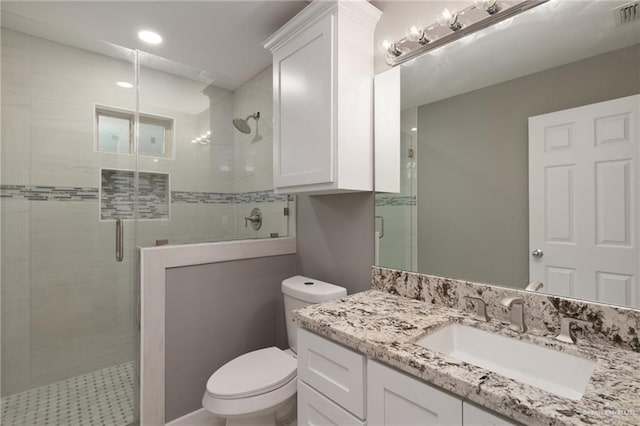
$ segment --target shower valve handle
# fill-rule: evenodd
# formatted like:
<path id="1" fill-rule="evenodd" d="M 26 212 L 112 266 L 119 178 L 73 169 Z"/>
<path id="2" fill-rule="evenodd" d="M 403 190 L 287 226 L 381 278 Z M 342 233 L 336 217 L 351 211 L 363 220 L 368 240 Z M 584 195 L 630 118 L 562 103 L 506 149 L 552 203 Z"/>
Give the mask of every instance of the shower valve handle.
<path id="1" fill-rule="evenodd" d="M 260 229 L 262 225 L 263 219 L 262 213 L 261 212 L 259 208 L 254 208 L 251 212 L 249 217 L 245 217 L 245 227 L 248 227 L 249 222 L 251 223 L 251 227 L 256 231 Z"/>
<path id="2" fill-rule="evenodd" d="M 248 222 L 256 223 L 261 221 L 261 216 L 257 215 L 251 215 L 253 216 L 245 217 L 245 227 L 248 226 Z"/>

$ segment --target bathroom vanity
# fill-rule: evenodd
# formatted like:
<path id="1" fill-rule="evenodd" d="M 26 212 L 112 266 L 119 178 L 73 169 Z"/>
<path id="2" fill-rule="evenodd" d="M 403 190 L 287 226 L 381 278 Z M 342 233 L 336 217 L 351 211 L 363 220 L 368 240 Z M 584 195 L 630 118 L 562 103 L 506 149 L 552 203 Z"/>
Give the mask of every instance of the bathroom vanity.
<path id="1" fill-rule="evenodd" d="M 298 337 L 300 341 L 298 390 L 299 394 L 298 420 L 300 424 L 313 424 L 327 422 L 343 425 L 408 425 L 412 424 L 465 425 L 512 425 L 517 424 L 479 407 L 460 397 L 433 386 L 357 352 L 346 348 L 314 333 L 301 329 Z"/>
<path id="2" fill-rule="evenodd" d="M 471 304 L 464 310 L 399 296 L 404 291 L 395 289 L 393 295 L 386 291 L 371 290 L 297 311 L 295 319 L 303 329 L 299 334 L 299 424 L 310 424 L 323 419 L 339 424 L 380 425 L 418 424 L 427 425 L 505 425 L 516 424 L 539 425 L 575 425 L 598 424 L 635 425 L 640 421 L 640 354 L 632 350 L 584 338 L 573 344 L 558 342 L 548 330 L 532 328 L 525 333 L 513 332 L 499 314 L 488 322 L 477 321 Z M 455 353 L 447 354 L 418 345 L 424 337 L 445 329 L 452 324 L 480 331 L 519 344 L 531 345 L 554 354 L 573 357 L 592 366 L 584 383 L 564 383 L 575 388 L 562 397 L 563 387 L 535 386 L 459 359 Z M 521 369 L 552 383 L 557 378 L 544 375 L 544 362 L 529 361 Z M 567 367 L 567 377 L 580 381 L 573 367 Z M 491 301 L 491 290 L 484 294 Z M 496 346 L 496 357 L 499 350 L 510 351 Z M 527 306 L 534 305 L 527 299 Z"/>

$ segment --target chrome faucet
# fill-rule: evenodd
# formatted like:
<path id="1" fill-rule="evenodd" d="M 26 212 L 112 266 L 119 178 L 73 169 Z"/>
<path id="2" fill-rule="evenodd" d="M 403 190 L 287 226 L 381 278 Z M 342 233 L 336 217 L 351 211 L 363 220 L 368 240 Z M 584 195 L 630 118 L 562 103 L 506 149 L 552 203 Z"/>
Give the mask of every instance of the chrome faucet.
<path id="1" fill-rule="evenodd" d="M 529 283 L 525 289 L 525 290 L 535 292 L 539 290 L 543 287 L 544 287 L 543 283 L 538 281 L 533 281 Z"/>
<path id="2" fill-rule="evenodd" d="M 555 339 L 566 343 L 575 344 L 577 339 L 571 329 L 571 323 L 588 326 L 593 324 L 588 321 L 583 320 L 569 317 L 561 316 L 561 322 L 560 333 Z"/>
<path id="3" fill-rule="evenodd" d="M 501 300 L 501 304 L 506 307 L 510 309 L 510 322 L 509 329 L 521 333 L 527 330 L 525 323 L 524 316 L 524 300 L 520 298 L 516 297 L 511 297 L 509 298 L 504 298 Z"/>
<path id="4" fill-rule="evenodd" d="M 488 316 L 486 312 L 486 304 L 481 298 L 472 296 L 464 296 L 464 299 L 471 301 L 474 304 L 475 308 L 474 318 L 479 321 L 488 322 L 489 320 Z"/>

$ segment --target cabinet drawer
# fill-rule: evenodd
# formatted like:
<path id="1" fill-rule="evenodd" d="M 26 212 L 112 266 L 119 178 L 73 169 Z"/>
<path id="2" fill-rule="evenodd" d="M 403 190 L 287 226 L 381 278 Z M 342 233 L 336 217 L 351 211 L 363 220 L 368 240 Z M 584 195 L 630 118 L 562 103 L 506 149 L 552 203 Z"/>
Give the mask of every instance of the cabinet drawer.
<path id="1" fill-rule="evenodd" d="M 298 417 L 297 424 L 300 426 L 315 425 L 364 426 L 366 423 L 357 418 L 318 392 L 299 380 L 298 383 Z"/>
<path id="2" fill-rule="evenodd" d="M 298 378 L 306 383 L 332 400 L 337 402 L 342 406 L 360 418 L 364 418 L 364 389 L 365 357 L 357 353 L 303 329 L 298 329 Z"/>

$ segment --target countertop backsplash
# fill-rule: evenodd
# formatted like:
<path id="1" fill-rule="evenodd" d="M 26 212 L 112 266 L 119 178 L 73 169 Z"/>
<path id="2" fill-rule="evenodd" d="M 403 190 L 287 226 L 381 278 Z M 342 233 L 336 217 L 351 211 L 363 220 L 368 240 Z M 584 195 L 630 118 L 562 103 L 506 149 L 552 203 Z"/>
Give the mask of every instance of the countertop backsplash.
<path id="1" fill-rule="evenodd" d="M 535 292 L 434 276 L 373 266 L 372 271 L 372 288 L 411 299 L 420 300 L 430 304 L 440 305 L 465 311 L 472 312 L 474 308 L 473 302 L 466 300 L 464 296 L 480 297 L 486 304 L 489 318 L 505 322 L 509 322 L 509 311 L 500 304 L 500 300 L 506 297 L 521 297 L 525 302 L 525 321 L 528 327 L 536 329 L 551 337 L 555 336 L 559 333 L 561 315 L 589 321 L 593 326 L 582 327 L 575 325 L 583 331 L 578 337 L 604 344 L 611 344 L 640 353 L 640 310 L 572 299 Z"/>

